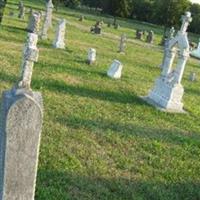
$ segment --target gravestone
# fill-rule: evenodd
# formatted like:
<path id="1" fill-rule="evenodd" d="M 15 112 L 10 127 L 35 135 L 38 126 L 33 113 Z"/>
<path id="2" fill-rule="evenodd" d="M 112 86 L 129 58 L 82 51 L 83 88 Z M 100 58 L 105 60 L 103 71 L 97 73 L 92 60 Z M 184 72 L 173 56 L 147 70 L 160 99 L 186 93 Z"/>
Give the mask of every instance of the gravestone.
<path id="1" fill-rule="evenodd" d="M 119 51 L 120 53 L 124 53 L 125 51 L 126 43 L 127 39 L 126 34 L 122 34 L 120 40 Z"/>
<path id="2" fill-rule="evenodd" d="M 102 26 L 101 22 L 99 21 L 97 21 L 95 25 L 91 27 L 90 32 L 96 34 L 101 34 Z"/>
<path id="3" fill-rule="evenodd" d="M 115 79 L 119 79 L 121 78 L 123 66 L 120 61 L 116 60 L 114 60 L 107 73 L 107 75 L 111 78 Z"/>
<path id="4" fill-rule="evenodd" d="M 38 12 L 32 12 L 32 15 L 30 16 L 28 25 L 27 30 L 29 33 L 38 33 L 39 31 L 41 18 L 41 14 Z"/>
<path id="5" fill-rule="evenodd" d="M 19 13 L 18 18 L 23 19 L 24 19 L 25 15 L 25 9 L 24 5 L 22 1 L 20 1 L 19 4 L 18 9 L 19 7 Z"/>
<path id="6" fill-rule="evenodd" d="M 46 4 L 46 10 L 45 17 L 42 29 L 41 38 L 41 39 L 45 39 L 44 40 L 48 38 L 48 31 L 49 29 L 52 25 L 52 15 L 54 6 L 53 5 L 52 0 L 48 0 L 48 2 Z"/>
<path id="7" fill-rule="evenodd" d="M 149 31 L 147 36 L 146 41 L 148 43 L 153 43 L 154 39 L 154 32 L 153 31 Z"/>
<path id="8" fill-rule="evenodd" d="M 85 18 L 82 14 L 79 19 L 80 22 L 83 22 Z"/>
<path id="9" fill-rule="evenodd" d="M 88 63 L 90 65 L 94 63 L 95 63 L 96 59 L 96 50 L 92 48 L 90 48 L 88 52 L 87 64 Z"/>
<path id="10" fill-rule="evenodd" d="M 142 30 L 136 30 L 136 39 L 142 40 L 144 34 Z"/>
<path id="11" fill-rule="evenodd" d="M 171 27 L 171 28 L 167 34 L 166 33 L 163 39 L 162 44 L 162 46 L 163 44 L 166 49 L 169 44 L 169 41 L 174 38 L 175 31 L 174 27 Z"/>
<path id="12" fill-rule="evenodd" d="M 115 24 L 114 28 L 117 29 L 121 28 L 120 27 L 120 25 L 119 24 Z"/>
<path id="13" fill-rule="evenodd" d="M 110 23 L 112 22 L 108 22 L 107 24 L 107 28 L 108 26 L 110 28 L 112 24 Z"/>
<path id="14" fill-rule="evenodd" d="M 171 27 L 170 31 L 169 32 L 169 37 L 167 38 L 172 39 L 174 38 L 175 31 L 174 27 Z"/>
<path id="15" fill-rule="evenodd" d="M 200 59 L 200 40 L 199 38 L 199 43 L 197 49 L 193 50 L 190 54 L 191 56 L 196 58 Z"/>
<path id="16" fill-rule="evenodd" d="M 196 75 L 196 73 L 192 72 L 191 71 L 189 78 L 189 80 L 193 82 L 197 80 Z"/>
<path id="17" fill-rule="evenodd" d="M 156 80 L 154 88 L 150 91 L 149 96 L 144 98 L 147 102 L 153 105 L 162 110 L 173 112 L 184 112 L 183 107 L 182 98 L 184 94 L 184 89 L 181 83 L 186 63 L 189 57 L 189 44 L 187 30 L 189 24 L 192 20 L 190 12 L 186 12 L 184 16 L 182 16 L 182 26 L 180 30 L 174 38 L 169 41 L 169 45 L 165 50 L 162 69 L 162 72 L 159 78 Z M 177 65 L 173 70 L 173 64 L 175 60 L 178 51 Z"/>
<path id="18" fill-rule="evenodd" d="M 54 48 L 65 49 L 65 35 L 66 25 L 66 21 L 67 20 L 64 19 L 60 20 L 60 21 L 58 25 L 55 39 L 53 45 Z"/>
<path id="19" fill-rule="evenodd" d="M 34 33 L 28 33 L 27 42 L 25 45 L 23 52 L 23 57 L 20 81 L 9 91 L 4 91 L 2 99 L 2 103 L 0 131 L 0 200 L 34 200 L 36 179 L 38 162 L 39 149 L 42 124 L 43 112 L 42 97 L 40 93 L 31 91 L 31 81 L 34 62 L 38 60 L 38 51 L 37 46 L 38 36 Z"/>

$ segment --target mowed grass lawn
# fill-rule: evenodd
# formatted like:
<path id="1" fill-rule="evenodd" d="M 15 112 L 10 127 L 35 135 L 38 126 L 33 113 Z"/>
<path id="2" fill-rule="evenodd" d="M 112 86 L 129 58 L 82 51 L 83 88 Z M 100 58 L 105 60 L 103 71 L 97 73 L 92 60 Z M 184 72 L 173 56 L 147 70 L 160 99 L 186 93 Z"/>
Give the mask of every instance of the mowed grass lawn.
<path id="1" fill-rule="evenodd" d="M 81 27 L 88 27 L 95 23 L 95 18 L 104 18 L 87 15 L 87 19 L 82 23 L 78 21 L 79 12 L 62 8 L 59 12 L 54 14 L 57 18 L 64 17 L 68 20 L 66 38 L 67 50 L 58 50 L 51 48 L 57 22 L 54 18 L 54 24 L 47 41 L 39 41 L 40 54 L 39 61 L 34 67 L 32 86 L 33 90 L 42 92 L 44 100 L 44 118 L 36 192 L 36 200 L 196 200 L 200 199 L 200 123 L 199 119 L 200 111 L 200 80 L 191 83 L 188 79 L 190 72 L 195 72 L 200 78 L 200 62 L 191 58 L 187 65 L 183 80 L 183 84 L 185 89 L 184 104 L 187 114 L 174 114 L 164 113 L 159 111 L 140 100 L 139 96 L 147 95 L 154 83 L 155 79 L 160 73 L 159 65 L 161 64 L 163 54 L 159 46 L 149 46 L 142 42 L 128 42 L 125 55 L 117 53 L 119 42 L 114 36 L 126 32 L 130 39 L 134 39 L 135 29 L 139 26 L 147 30 L 154 28 L 156 35 L 156 44 L 158 44 L 162 34 L 162 28 L 123 20 L 119 22 L 123 25 L 118 31 L 104 26 L 103 31 L 109 34 L 113 34 L 113 38 L 106 35 L 99 36 L 93 35 Z M 0 92 L 11 88 L 19 78 L 22 50 L 27 34 L 24 30 L 27 25 L 28 15 L 24 21 L 17 18 L 17 0 L 9 0 L 6 10 L 6 15 L 0 28 Z M 106 75 L 106 71 L 114 59 L 119 59 L 124 65 L 122 80 L 111 80 Z M 97 63 L 93 66 L 88 66 L 85 61 L 87 56 L 87 51 L 90 47 L 97 48 Z M 43 1 L 34 0 L 24 0 L 25 6 L 32 6 L 36 9 L 44 9 Z M 13 9 L 15 13 L 15 17 L 9 17 L 9 13 Z M 80 23 L 80 28 L 74 25 Z"/>

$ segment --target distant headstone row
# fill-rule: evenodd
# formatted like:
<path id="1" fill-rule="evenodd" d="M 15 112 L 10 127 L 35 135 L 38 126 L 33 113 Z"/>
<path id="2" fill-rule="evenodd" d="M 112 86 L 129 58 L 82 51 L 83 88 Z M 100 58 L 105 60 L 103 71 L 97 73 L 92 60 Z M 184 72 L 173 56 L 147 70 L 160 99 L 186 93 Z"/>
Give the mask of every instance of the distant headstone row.
<path id="1" fill-rule="evenodd" d="M 149 43 L 153 43 L 154 41 L 154 32 L 152 30 L 148 32 L 147 36 L 146 33 L 146 31 L 138 30 L 136 30 L 136 39 L 143 40 L 144 40 L 144 37 L 146 37 L 146 42 Z"/>

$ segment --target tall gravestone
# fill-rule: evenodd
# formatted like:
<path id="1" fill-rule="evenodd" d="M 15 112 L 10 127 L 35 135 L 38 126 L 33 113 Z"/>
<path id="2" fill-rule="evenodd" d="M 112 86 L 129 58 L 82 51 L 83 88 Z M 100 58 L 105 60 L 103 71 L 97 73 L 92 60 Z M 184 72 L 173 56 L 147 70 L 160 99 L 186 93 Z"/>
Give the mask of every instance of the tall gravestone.
<path id="1" fill-rule="evenodd" d="M 36 179 L 38 162 L 39 148 L 42 125 L 43 112 L 42 97 L 40 93 L 32 91 L 31 86 L 31 81 L 34 62 L 38 61 L 38 56 L 39 52 L 37 48 L 38 35 L 35 33 L 28 33 L 27 41 L 23 51 L 23 57 L 21 73 L 21 77 L 18 83 L 9 91 L 4 91 L 2 99 L 1 124 L 0 129 L 0 200 L 34 200 Z"/>
<path id="2" fill-rule="evenodd" d="M 19 10 L 19 13 L 18 18 L 23 19 L 24 19 L 25 15 L 25 9 L 24 5 L 22 1 L 20 1 L 18 6 Z"/>
<path id="3" fill-rule="evenodd" d="M 64 49 L 65 47 L 65 35 L 66 25 L 66 21 L 67 20 L 64 19 L 60 20 L 56 33 L 55 39 L 53 45 L 54 48 Z"/>
<path id="4" fill-rule="evenodd" d="M 126 34 L 122 34 L 120 39 L 119 50 L 120 53 L 124 53 L 125 51 L 126 43 L 127 39 Z"/>
<path id="5" fill-rule="evenodd" d="M 186 32 L 190 22 L 192 21 L 191 14 L 190 12 L 186 12 L 182 19 L 182 26 L 180 30 L 174 38 L 170 40 L 168 45 L 165 50 L 163 62 L 162 67 L 162 72 L 160 76 L 156 81 L 153 90 L 149 94 L 149 96 L 144 98 L 147 102 L 153 105 L 162 110 L 165 110 L 171 112 L 184 112 L 183 107 L 182 98 L 184 93 L 184 89 L 181 83 L 184 71 L 187 61 L 189 57 L 189 48 L 190 48 L 188 39 L 187 32 Z M 175 60 L 177 52 L 178 53 L 177 64 L 173 69 L 173 64 Z"/>
<path id="6" fill-rule="evenodd" d="M 96 49 L 92 48 L 91 47 L 88 51 L 87 63 L 90 65 L 94 64 L 96 60 Z"/>
<path id="7" fill-rule="evenodd" d="M 48 2 L 46 4 L 46 10 L 45 17 L 42 29 L 41 38 L 42 39 L 47 39 L 48 37 L 48 31 L 49 29 L 52 25 L 52 15 L 54 6 L 53 5 L 52 0 L 48 0 Z"/>

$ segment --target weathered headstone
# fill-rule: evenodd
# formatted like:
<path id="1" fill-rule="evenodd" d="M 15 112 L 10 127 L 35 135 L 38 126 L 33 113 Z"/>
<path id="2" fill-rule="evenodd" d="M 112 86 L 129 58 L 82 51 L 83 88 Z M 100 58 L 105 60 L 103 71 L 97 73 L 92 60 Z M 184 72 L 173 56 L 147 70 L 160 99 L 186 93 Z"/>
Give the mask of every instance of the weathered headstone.
<path id="1" fill-rule="evenodd" d="M 136 39 L 142 40 L 144 34 L 143 31 L 139 30 L 136 30 Z"/>
<path id="2" fill-rule="evenodd" d="M 120 53 L 124 53 L 125 51 L 126 43 L 127 39 L 126 34 L 122 34 L 120 40 L 119 51 Z"/>
<path id="3" fill-rule="evenodd" d="M 25 9 L 24 5 L 22 1 L 20 1 L 18 6 L 19 10 L 19 13 L 18 18 L 23 19 L 24 19 L 25 15 Z"/>
<path id="4" fill-rule="evenodd" d="M 97 21 L 95 25 L 91 27 L 90 32 L 96 34 L 101 34 L 102 26 L 101 22 L 99 21 Z"/>
<path id="5" fill-rule="evenodd" d="M 119 79 L 121 78 L 123 66 L 120 61 L 116 60 L 114 60 L 107 73 L 107 75 L 111 78 L 115 79 Z"/>
<path id="6" fill-rule="evenodd" d="M 147 36 L 146 41 L 148 43 L 153 43 L 154 39 L 154 32 L 153 31 L 149 31 Z"/>
<path id="7" fill-rule="evenodd" d="M 52 0 L 48 0 L 48 2 L 46 4 L 46 11 L 45 16 L 44 23 L 42 28 L 41 39 L 47 39 L 48 37 L 48 31 L 49 29 L 52 25 L 52 15 L 54 6 L 53 5 Z"/>
<path id="8" fill-rule="evenodd" d="M 23 56 L 21 78 L 17 85 L 13 87 L 10 91 L 4 91 L 3 96 L 0 130 L 0 200 L 34 200 L 36 179 L 39 149 L 42 124 L 43 112 L 42 97 L 40 93 L 32 91 L 30 86 L 34 61 L 35 62 L 38 58 L 38 53 L 37 44 L 38 36 L 34 33 L 28 33 L 27 43 L 26 44 L 23 51 Z"/>
<path id="9" fill-rule="evenodd" d="M 174 38 L 175 31 L 174 27 L 171 27 L 170 31 L 169 32 L 169 37 L 167 38 L 172 39 Z"/>
<path id="10" fill-rule="evenodd" d="M 81 15 L 79 19 L 80 22 L 83 22 L 85 18 L 84 15 Z"/>
<path id="11" fill-rule="evenodd" d="M 64 19 L 60 20 L 60 21 L 58 25 L 55 39 L 53 45 L 54 48 L 64 49 L 65 47 L 65 35 L 66 25 L 66 21 L 67 20 Z"/>
<path id="12" fill-rule="evenodd" d="M 27 30 L 29 33 L 38 33 L 39 31 L 40 26 L 41 14 L 38 12 L 32 12 L 32 15 L 30 16 L 28 25 Z"/>
<path id="13" fill-rule="evenodd" d="M 169 44 L 165 51 L 163 63 L 161 76 L 156 80 L 155 85 L 153 89 L 149 94 L 149 96 L 144 98 L 147 102 L 157 107 L 157 108 L 165 110 L 171 112 L 184 112 L 183 107 L 182 98 L 184 93 L 184 89 L 181 83 L 186 63 L 189 57 L 189 43 L 187 35 L 187 32 L 186 32 L 190 22 L 192 21 L 191 14 L 190 12 L 186 12 L 182 19 L 182 26 L 180 30 L 174 38 L 169 41 Z M 178 52 L 177 64 L 174 70 L 173 68 L 173 63 L 175 59 L 177 52 Z M 177 50 L 176 46 L 180 49 Z"/>
<path id="14" fill-rule="evenodd" d="M 118 25 L 117 23 L 114 27 L 115 29 L 119 29 L 120 27 L 119 23 Z"/>
<path id="15" fill-rule="evenodd" d="M 189 78 L 189 80 L 193 82 L 197 80 L 196 73 L 192 72 L 191 71 Z"/>
<path id="16" fill-rule="evenodd" d="M 191 56 L 196 58 L 200 59 L 200 40 L 199 38 L 199 43 L 197 49 L 193 50 L 190 54 Z"/>
<path id="17" fill-rule="evenodd" d="M 95 63 L 96 59 L 96 49 L 92 48 L 90 48 L 88 52 L 88 54 L 87 63 L 91 65 L 91 64 Z"/>

